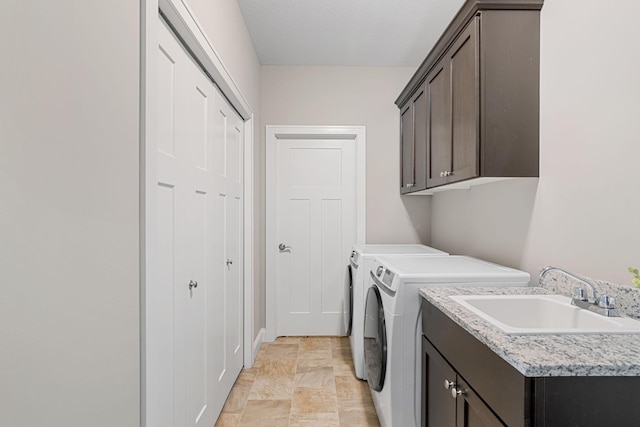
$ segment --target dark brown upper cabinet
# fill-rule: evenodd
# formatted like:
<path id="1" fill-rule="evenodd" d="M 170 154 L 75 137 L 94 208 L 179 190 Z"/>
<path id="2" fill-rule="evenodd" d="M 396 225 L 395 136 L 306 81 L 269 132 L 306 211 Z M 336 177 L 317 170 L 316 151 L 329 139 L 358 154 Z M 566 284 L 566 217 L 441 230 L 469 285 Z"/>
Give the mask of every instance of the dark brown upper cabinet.
<path id="1" fill-rule="evenodd" d="M 402 164 L 401 171 L 401 193 L 407 193 L 416 191 L 425 190 L 427 186 L 426 163 L 427 136 L 426 126 L 427 104 L 427 95 L 423 84 L 413 95 L 411 99 L 401 110 L 401 160 Z"/>
<path id="2" fill-rule="evenodd" d="M 467 0 L 396 101 L 401 113 L 401 193 L 430 194 L 434 191 L 506 178 L 517 177 L 537 177 L 539 173 L 539 45 L 540 10 L 544 1 L 492 0 Z"/>

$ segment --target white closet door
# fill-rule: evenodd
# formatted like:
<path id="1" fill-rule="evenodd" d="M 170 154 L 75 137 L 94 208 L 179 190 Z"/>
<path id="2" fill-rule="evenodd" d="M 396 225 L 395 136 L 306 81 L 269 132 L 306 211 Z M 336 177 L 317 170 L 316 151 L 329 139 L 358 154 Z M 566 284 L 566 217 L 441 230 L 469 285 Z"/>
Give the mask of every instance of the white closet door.
<path id="1" fill-rule="evenodd" d="M 241 253 L 242 178 L 241 160 L 242 121 L 228 106 L 214 85 L 176 40 L 168 28 L 162 22 L 159 33 L 159 117 L 157 206 L 159 245 L 159 284 L 166 296 L 166 318 L 157 320 L 166 326 L 166 357 L 171 371 L 164 382 L 173 392 L 167 400 L 171 414 L 158 422 L 167 426 L 211 426 L 215 421 L 242 367 L 243 352 L 242 343 L 242 298 Z M 225 128 L 220 127 L 220 111 L 226 113 Z"/>
<path id="2" fill-rule="evenodd" d="M 214 136 L 215 216 L 216 228 L 221 230 L 220 238 L 216 239 L 214 262 L 216 273 L 216 293 L 211 302 L 215 304 L 214 323 L 224 325 L 223 331 L 212 344 L 214 349 L 214 371 L 215 389 L 221 391 L 220 399 L 223 404 L 243 365 L 243 256 L 243 236 L 242 231 L 243 197 L 243 122 L 221 95 L 218 95 L 214 115 Z"/>

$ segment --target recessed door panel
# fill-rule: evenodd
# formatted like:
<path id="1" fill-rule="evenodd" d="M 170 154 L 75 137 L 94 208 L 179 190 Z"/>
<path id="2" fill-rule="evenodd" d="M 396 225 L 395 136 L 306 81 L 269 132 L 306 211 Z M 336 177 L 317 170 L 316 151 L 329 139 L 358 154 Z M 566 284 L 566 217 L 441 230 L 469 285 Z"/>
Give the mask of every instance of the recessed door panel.
<path id="1" fill-rule="evenodd" d="M 320 276 L 321 284 L 321 303 L 320 312 L 328 314 L 337 314 L 341 312 L 342 302 L 335 296 L 340 295 L 342 282 L 341 279 L 341 272 L 344 261 L 341 257 L 342 235 L 342 200 L 338 199 L 325 199 L 321 201 L 321 230 L 321 278 Z"/>
<path id="2" fill-rule="evenodd" d="M 478 60 L 479 48 L 477 44 L 477 22 L 475 18 L 452 47 L 450 56 L 452 131 L 453 180 L 464 179 L 478 175 L 477 165 L 478 161 L 479 108 L 479 93 Z"/>
<path id="3" fill-rule="evenodd" d="M 427 166 L 427 186 L 431 187 L 445 183 L 444 172 L 452 170 L 452 163 L 450 117 L 450 101 L 448 67 L 443 66 L 439 66 L 427 76 L 428 111 L 427 118 L 427 136 L 428 158 L 429 163 Z"/>

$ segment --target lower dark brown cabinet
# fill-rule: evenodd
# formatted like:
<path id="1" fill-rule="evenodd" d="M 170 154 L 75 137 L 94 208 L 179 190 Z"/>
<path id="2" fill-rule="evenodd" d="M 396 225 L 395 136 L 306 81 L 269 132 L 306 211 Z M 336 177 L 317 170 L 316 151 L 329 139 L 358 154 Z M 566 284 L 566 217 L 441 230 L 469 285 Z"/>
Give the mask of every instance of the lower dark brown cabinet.
<path id="1" fill-rule="evenodd" d="M 430 343 L 423 336 L 422 340 L 423 356 L 422 360 L 423 372 L 422 411 L 423 427 L 444 427 L 448 426 L 467 427 L 484 427 L 505 426 L 500 420 L 464 380 L 446 361 Z"/>
<path id="2" fill-rule="evenodd" d="M 521 427 L 640 427 L 640 376 L 575 376 L 527 377 L 521 373 L 432 304 L 422 300 L 422 425 L 430 427 L 491 427 L 498 426 Z"/>

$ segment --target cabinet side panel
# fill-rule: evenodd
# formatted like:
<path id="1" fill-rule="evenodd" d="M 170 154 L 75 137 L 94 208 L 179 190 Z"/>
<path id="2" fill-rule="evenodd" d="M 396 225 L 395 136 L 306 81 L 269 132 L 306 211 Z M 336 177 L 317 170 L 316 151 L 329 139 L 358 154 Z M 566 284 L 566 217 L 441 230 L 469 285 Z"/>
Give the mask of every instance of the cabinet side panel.
<path id="1" fill-rule="evenodd" d="M 640 387 L 640 377 L 551 377 L 536 379 L 536 389 L 540 383 L 544 383 L 544 393 L 540 399 L 536 399 L 536 404 L 544 406 L 544 411 L 536 411 L 536 416 L 544 417 L 535 419 L 535 426 L 597 426 L 635 427 L 639 425 L 640 413 L 640 405 L 638 405 L 638 391 Z"/>
<path id="2" fill-rule="evenodd" d="M 539 123 L 540 15 L 539 11 L 524 10 L 482 11 L 481 22 L 481 131 L 481 175 L 486 176 L 530 177 L 539 175 Z"/>

